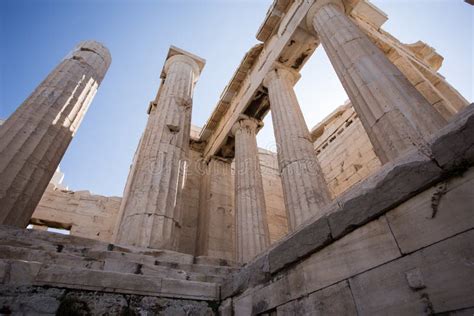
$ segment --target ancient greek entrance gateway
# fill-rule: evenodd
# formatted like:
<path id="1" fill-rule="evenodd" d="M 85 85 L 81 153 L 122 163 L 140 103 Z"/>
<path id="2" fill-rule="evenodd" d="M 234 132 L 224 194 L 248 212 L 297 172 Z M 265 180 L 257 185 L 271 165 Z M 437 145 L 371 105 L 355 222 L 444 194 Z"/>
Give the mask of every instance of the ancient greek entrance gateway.
<path id="1" fill-rule="evenodd" d="M 403 44 L 381 28 L 388 16 L 366 0 L 275 0 L 257 34 L 258 44 L 250 49 L 233 75 L 205 126 L 200 128 L 190 125 L 194 92 L 206 60 L 173 45 L 166 56 L 156 97 L 148 106 L 148 120 L 134 157 L 122 198 L 97 196 L 84 191 L 64 191 L 50 181 L 111 63 L 110 52 L 102 45 L 94 41 L 81 42 L 55 69 L 0 128 L 0 313 L 66 314 L 137 313 L 249 315 L 342 315 L 470 313 L 474 310 L 473 230 L 474 180 L 474 108 L 437 72 L 444 59 L 426 43 Z M 307 128 L 294 88 L 301 70 L 319 45 L 325 51 L 350 100 L 312 129 Z M 257 148 L 256 137 L 269 110 L 272 114 L 277 153 Z M 40 230 L 49 227 L 70 229 L 71 236 L 57 235 Z M 29 223 L 39 230 L 24 230 Z"/>

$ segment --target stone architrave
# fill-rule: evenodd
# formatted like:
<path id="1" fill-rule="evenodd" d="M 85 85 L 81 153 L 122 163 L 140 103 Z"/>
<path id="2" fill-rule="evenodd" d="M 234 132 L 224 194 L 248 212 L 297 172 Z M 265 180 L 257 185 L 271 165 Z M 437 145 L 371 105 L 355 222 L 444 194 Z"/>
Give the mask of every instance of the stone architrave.
<path id="1" fill-rule="evenodd" d="M 236 260 L 243 263 L 247 262 L 262 252 L 269 246 L 270 242 L 267 220 L 262 178 L 256 138 L 256 134 L 257 128 L 263 124 L 255 119 L 242 115 L 232 128 L 232 133 L 235 138 L 235 204 Z"/>
<path id="2" fill-rule="evenodd" d="M 194 88 L 205 62 L 200 58 L 177 48 L 172 47 L 164 67 L 164 78 L 155 100 L 151 103 L 147 125 L 138 149 L 135 165 L 131 170 L 120 212 L 121 217 L 116 237 L 116 243 L 141 247 L 169 249 L 173 250 L 177 249 L 181 222 L 180 207 L 180 198 L 186 175 L 186 166 L 189 148 L 192 102 Z"/>
<path id="3" fill-rule="evenodd" d="M 27 227 L 31 217 L 79 126 L 100 85 L 111 63 L 111 57 L 107 48 L 95 41 L 85 41 L 78 44 L 46 78 L 21 105 L 5 122 L 0 128 L 0 224 Z"/>
<path id="4" fill-rule="evenodd" d="M 380 49 L 371 42 L 365 33 L 345 14 L 343 3 L 339 0 L 320 0 L 315 3 L 307 15 L 308 28 L 315 30 L 336 72 L 364 126 L 378 156 L 383 163 L 394 159 L 410 148 L 417 147 L 423 152 L 427 151 L 426 142 L 433 134 L 446 124 L 445 120 L 413 86 L 396 66 L 392 64 Z"/>
<path id="5" fill-rule="evenodd" d="M 320 166 L 315 154 L 309 131 L 306 124 L 293 88 L 300 75 L 295 71 L 284 66 L 278 64 L 275 69 L 268 73 L 263 83 L 268 89 L 274 130 L 277 146 L 279 167 L 280 171 L 285 204 L 291 230 L 293 230 L 307 219 L 314 216 L 322 216 L 321 210 L 330 200 L 330 194 Z"/>

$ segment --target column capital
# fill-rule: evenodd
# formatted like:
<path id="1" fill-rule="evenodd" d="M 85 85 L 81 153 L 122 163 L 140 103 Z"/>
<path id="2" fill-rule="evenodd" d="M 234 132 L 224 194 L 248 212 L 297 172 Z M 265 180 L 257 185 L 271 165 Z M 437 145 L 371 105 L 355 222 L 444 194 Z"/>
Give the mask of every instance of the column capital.
<path id="1" fill-rule="evenodd" d="M 311 32 L 316 32 L 313 26 L 313 19 L 316 13 L 323 7 L 327 5 L 332 4 L 336 6 L 343 12 L 345 12 L 345 8 L 343 3 L 342 0 L 316 0 L 315 2 L 308 11 L 307 15 L 306 16 L 306 23 L 307 29 Z"/>
<path id="2" fill-rule="evenodd" d="M 175 62 L 183 62 L 188 64 L 192 67 L 194 75 L 194 82 L 197 81 L 205 65 L 206 61 L 202 58 L 196 55 L 172 45 L 171 45 L 167 54 L 165 64 L 162 70 L 161 74 L 161 78 L 165 78 L 171 64 Z"/>
<path id="3" fill-rule="evenodd" d="M 187 64 L 192 68 L 195 79 L 194 80 L 196 82 L 200 75 L 201 70 L 200 72 L 199 66 L 191 57 L 184 55 L 175 55 L 169 58 L 168 58 L 164 66 L 163 70 L 164 74 L 167 74 L 171 65 L 177 62 L 181 62 Z"/>
<path id="4" fill-rule="evenodd" d="M 288 80 L 292 85 L 295 85 L 298 80 L 300 79 L 301 75 L 295 70 L 294 69 L 287 66 L 279 63 L 275 63 L 274 66 L 271 71 L 268 72 L 263 81 L 263 85 L 268 88 L 269 85 L 272 81 L 280 78 Z"/>
<path id="5" fill-rule="evenodd" d="M 236 134 L 237 130 L 245 128 L 256 132 L 259 128 L 263 127 L 263 122 L 254 118 L 248 116 L 243 114 L 241 114 L 237 120 L 237 121 L 233 126 L 231 130 L 232 136 Z"/>

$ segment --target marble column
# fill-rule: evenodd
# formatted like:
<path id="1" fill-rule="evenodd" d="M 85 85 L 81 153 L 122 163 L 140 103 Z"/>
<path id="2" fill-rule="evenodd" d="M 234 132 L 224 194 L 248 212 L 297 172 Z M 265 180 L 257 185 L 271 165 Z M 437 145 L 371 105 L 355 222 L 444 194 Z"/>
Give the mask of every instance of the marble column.
<path id="1" fill-rule="evenodd" d="M 175 250 L 179 239 L 179 233 L 181 222 L 181 194 L 184 184 L 186 173 L 186 167 L 189 145 L 193 89 L 204 64 L 202 59 L 178 49 L 177 53 L 168 58 L 164 67 L 164 79 L 155 100 L 151 103 L 148 121 L 136 154 L 135 163 L 131 170 L 121 206 L 121 219 L 116 236 L 116 242 L 121 244 L 158 249 L 168 249 Z M 170 52 L 176 50 L 172 48 Z"/>
<path id="2" fill-rule="evenodd" d="M 0 224 L 26 227 L 32 215 L 80 124 L 102 81 L 111 62 L 111 57 L 108 49 L 101 44 L 93 41 L 85 41 L 78 44 L 44 80 L 10 117 L 5 122 L 0 128 Z"/>
<path id="3" fill-rule="evenodd" d="M 266 75 L 263 83 L 268 89 L 275 137 L 277 145 L 279 167 L 281 176 L 284 198 L 290 229 L 293 230 L 311 216 L 323 217 L 322 207 L 330 201 L 330 194 L 318 161 L 316 157 L 310 135 L 293 88 L 300 75 L 295 71 L 284 66 L 280 65 Z"/>
<path id="4" fill-rule="evenodd" d="M 446 121 L 413 86 L 400 71 L 397 67 L 393 65 L 379 48 L 375 46 L 351 19 L 345 14 L 343 5 L 340 0 L 318 0 L 309 11 L 307 18 L 308 26 L 315 30 L 350 99 L 364 126 L 378 156 L 383 163 L 394 159 L 407 150 L 416 147 L 428 154 L 426 142 L 431 136 L 435 132 L 445 125 Z"/>
<path id="5" fill-rule="evenodd" d="M 261 122 L 249 117 L 241 116 L 232 128 L 232 132 L 235 138 L 235 204 L 236 258 L 239 262 L 245 263 L 262 252 L 268 247 L 270 243 L 268 226 L 266 216 L 266 210 L 262 178 L 256 140 L 256 131 Z"/>

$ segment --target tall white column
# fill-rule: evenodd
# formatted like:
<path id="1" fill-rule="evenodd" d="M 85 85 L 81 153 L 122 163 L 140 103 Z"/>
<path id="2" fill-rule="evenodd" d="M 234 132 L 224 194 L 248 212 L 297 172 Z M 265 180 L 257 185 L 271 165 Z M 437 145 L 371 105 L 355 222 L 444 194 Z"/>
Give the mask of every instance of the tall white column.
<path id="1" fill-rule="evenodd" d="M 268 88 L 274 131 L 278 152 L 278 159 L 285 204 L 291 230 L 293 230 L 307 219 L 314 216 L 323 216 L 322 207 L 330 201 L 330 194 L 319 164 L 316 157 L 310 135 L 298 102 L 293 86 L 299 78 L 299 74 L 295 71 L 284 66 L 280 65 L 265 76 L 264 85 Z"/>
<path id="2" fill-rule="evenodd" d="M 343 5 L 340 0 L 318 0 L 307 15 L 309 27 L 314 29 L 320 38 L 321 42 L 369 136 L 376 152 L 382 163 L 392 160 L 408 149 L 416 147 L 426 152 L 426 142 L 432 134 L 441 128 L 446 122 L 441 116 L 413 86 L 400 71 L 397 67 L 390 62 L 380 49 L 376 47 L 351 19 L 345 14 Z"/>
<path id="3" fill-rule="evenodd" d="M 0 224 L 12 225 L 22 227 L 26 227 L 48 184 L 51 179 L 94 97 L 100 84 L 106 73 L 111 62 L 111 57 L 108 49 L 98 42 L 90 41 L 85 41 L 78 44 L 75 48 L 43 81 L 21 105 L 5 122 L 0 128 Z"/>
<path id="4" fill-rule="evenodd" d="M 242 262 L 247 262 L 267 248 L 270 243 L 262 179 L 256 139 L 256 135 L 257 127 L 262 123 L 252 118 L 242 116 L 235 124 L 231 130 L 235 138 L 235 220 L 237 261 Z"/>
<path id="5" fill-rule="evenodd" d="M 153 248 L 176 249 L 178 240 L 181 220 L 180 215 L 180 197 L 184 182 L 189 145 L 193 89 L 202 69 L 203 61 L 194 56 L 180 53 L 168 58 L 164 67 L 165 78 L 155 100 L 152 104 L 146 128 L 139 146 L 136 159 L 136 164 L 131 170 L 121 209 L 122 216 L 117 233 L 116 242 L 136 246 Z"/>

